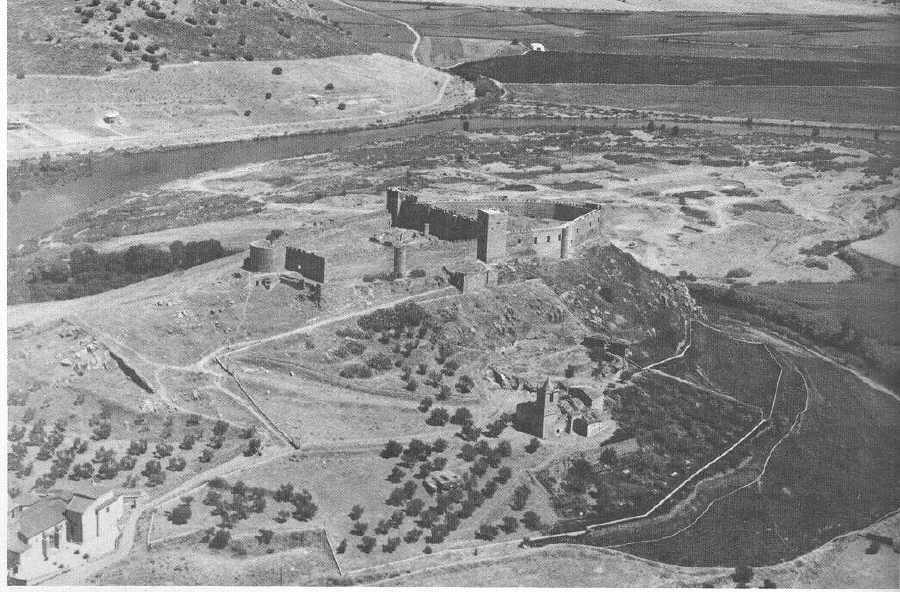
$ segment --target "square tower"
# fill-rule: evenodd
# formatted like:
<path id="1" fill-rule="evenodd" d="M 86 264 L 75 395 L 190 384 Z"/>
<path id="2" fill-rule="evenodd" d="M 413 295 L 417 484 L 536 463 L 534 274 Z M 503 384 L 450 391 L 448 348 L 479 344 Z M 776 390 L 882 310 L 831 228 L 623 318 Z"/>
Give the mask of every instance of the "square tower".
<path id="1" fill-rule="evenodd" d="M 484 210 L 478 209 L 477 218 L 479 226 L 479 233 L 477 245 L 477 258 L 487 264 L 505 259 L 506 255 L 506 239 L 508 216 L 503 212 L 492 210 Z"/>

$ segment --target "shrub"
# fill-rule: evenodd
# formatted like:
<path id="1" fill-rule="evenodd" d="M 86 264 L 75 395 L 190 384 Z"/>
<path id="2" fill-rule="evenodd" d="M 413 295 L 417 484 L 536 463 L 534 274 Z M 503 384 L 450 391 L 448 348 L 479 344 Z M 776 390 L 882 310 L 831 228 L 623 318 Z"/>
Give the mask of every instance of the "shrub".
<path id="1" fill-rule="evenodd" d="M 446 450 L 448 446 L 448 442 L 442 438 L 438 438 L 433 442 L 431 447 L 433 451 L 440 453 Z"/>
<path id="2" fill-rule="evenodd" d="M 448 376 L 453 376 L 460 366 L 459 362 L 455 360 L 449 360 L 444 363 L 443 367 L 442 372 Z"/>
<path id="3" fill-rule="evenodd" d="M 403 470 L 396 466 L 392 470 L 391 474 L 388 477 L 388 481 L 395 483 L 400 483 L 406 474 Z"/>
<path id="4" fill-rule="evenodd" d="M 281 75 L 283 72 L 282 68 L 277 66 L 273 68 L 271 72 L 274 75 Z"/>
<path id="5" fill-rule="evenodd" d="M 506 516 L 503 520 L 502 526 L 501 527 L 505 533 L 510 534 L 514 532 L 518 529 L 518 521 L 515 517 L 511 516 Z"/>
<path id="6" fill-rule="evenodd" d="M 366 363 L 369 368 L 382 371 L 391 369 L 393 366 L 393 361 L 391 357 L 383 353 L 378 353 L 368 358 Z"/>
<path id="7" fill-rule="evenodd" d="M 352 363 L 346 365 L 340 370 L 339 375 L 344 378 L 357 379 L 365 379 L 370 378 L 374 375 L 370 366 L 358 363 Z"/>
<path id="8" fill-rule="evenodd" d="M 524 508 L 531 491 L 527 484 L 523 483 L 515 488 L 512 498 L 511 507 L 514 510 L 521 510 Z"/>
<path id="9" fill-rule="evenodd" d="M 492 540 L 496 537 L 498 533 L 498 528 L 490 524 L 482 523 L 476 533 L 476 538 L 480 538 L 488 541 Z"/>
<path id="10" fill-rule="evenodd" d="M 333 83 L 330 82 L 326 84 L 324 88 L 327 91 L 334 90 L 334 86 Z"/>
<path id="11" fill-rule="evenodd" d="M 529 443 L 525 446 L 525 450 L 529 453 L 533 453 L 542 445 L 539 439 L 533 436 Z"/>
<path id="12" fill-rule="evenodd" d="M 391 458 L 398 457 L 403 450 L 403 445 L 395 440 L 389 440 L 385 445 L 384 449 L 382 450 L 381 455 L 384 458 Z"/>
<path id="13" fill-rule="evenodd" d="M 174 471 L 182 471 L 186 466 L 186 462 L 184 458 L 180 456 L 170 457 L 167 467 L 167 470 Z"/>
<path id="14" fill-rule="evenodd" d="M 441 383 L 439 391 L 437 395 L 437 400 L 444 401 L 449 399 L 452 392 L 450 386 Z"/>
<path id="15" fill-rule="evenodd" d="M 449 420 L 449 414 L 445 408 L 441 407 L 438 407 L 431 410 L 431 413 L 429 417 L 426 421 L 427 425 L 438 426 L 444 426 Z"/>
<path id="16" fill-rule="evenodd" d="M 528 511 L 523 514 L 522 519 L 522 524 L 527 528 L 531 530 L 539 530 L 541 527 L 541 522 L 540 518 L 536 512 L 532 511 Z"/>
<path id="17" fill-rule="evenodd" d="M 186 524 L 190 519 L 192 514 L 190 504 L 178 504 L 170 513 L 169 517 L 171 522 L 178 525 Z"/>
<path id="18" fill-rule="evenodd" d="M 420 539 L 422 533 L 421 529 L 413 528 L 406 533 L 403 538 L 405 542 L 410 543 L 414 543 Z"/>
<path id="19" fill-rule="evenodd" d="M 335 549 L 336 554 L 342 554 L 346 553 L 347 543 L 346 539 L 342 539 L 342 540 Z"/>
<path id="20" fill-rule="evenodd" d="M 350 512 L 348 515 L 350 519 L 356 521 L 361 517 L 364 512 L 364 508 L 361 505 L 357 504 L 352 507 Z"/>
<path id="21" fill-rule="evenodd" d="M 228 423 L 221 420 L 217 420 L 213 428 L 213 434 L 217 436 L 222 436 L 226 434 L 228 429 Z"/>
<path id="22" fill-rule="evenodd" d="M 471 377 L 467 375 L 462 375 L 456 384 L 456 388 L 459 392 L 464 394 L 470 392 L 475 385 L 474 381 Z"/>
<path id="23" fill-rule="evenodd" d="M 472 419 L 472 412 L 465 407 L 459 407 L 455 412 L 450 422 L 456 425 L 465 425 L 471 423 Z"/>
<path id="24" fill-rule="evenodd" d="M 418 382 L 415 378 L 410 378 L 405 386 L 405 389 L 411 392 L 415 392 L 417 390 L 418 386 Z"/>
<path id="25" fill-rule="evenodd" d="M 746 565 L 741 565 L 736 567 L 731 577 L 733 581 L 739 584 L 744 584 L 749 583 L 752 579 L 753 573 L 752 568 Z"/>
<path id="26" fill-rule="evenodd" d="M 376 543 L 376 538 L 369 536 L 364 536 L 361 541 L 358 547 L 361 551 L 368 554 L 374 547 Z"/>
<path id="27" fill-rule="evenodd" d="M 368 523 L 357 520 L 354 524 L 351 530 L 351 534 L 359 536 L 364 535 L 368 527 Z"/>
<path id="28" fill-rule="evenodd" d="M 264 529 L 260 529 L 259 534 L 257 538 L 261 545 L 268 545 L 272 541 L 274 534 L 273 530 Z"/>
<path id="29" fill-rule="evenodd" d="M 148 443 L 147 441 L 142 439 L 143 440 L 132 440 L 127 451 L 129 455 L 137 456 L 142 454 L 146 452 Z"/>
<path id="30" fill-rule="evenodd" d="M 433 403 L 431 397 L 427 396 L 423 398 L 418 407 L 419 411 L 423 412 L 427 412 L 431 407 Z"/>
<path id="31" fill-rule="evenodd" d="M 753 274 L 748 270 L 740 267 L 729 270 L 726 274 L 725 278 L 744 278 L 749 277 Z"/>
<path id="32" fill-rule="evenodd" d="M 219 528 L 212 537 L 209 542 L 209 547 L 215 549 L 224 549 L 230 540 L 231 536 L 230 531 L 226 529 Z"/>
<path id="33" fill-rule="evenodd" d="M 173 447 L 169 444 L 164 443 L 160 443 L 156 445 L 155 451 L 155 455 L 159 458 L 163 458 L 171 455 L 173 451 Z"/>

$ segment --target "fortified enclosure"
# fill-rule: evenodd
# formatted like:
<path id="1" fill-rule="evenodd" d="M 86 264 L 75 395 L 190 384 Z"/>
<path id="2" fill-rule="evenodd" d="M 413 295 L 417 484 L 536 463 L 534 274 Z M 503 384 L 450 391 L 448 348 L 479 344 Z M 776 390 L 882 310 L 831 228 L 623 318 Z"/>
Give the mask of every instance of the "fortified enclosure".
<path id="1" fill-rule="evenodd" d="M 527 256 L 531 255 L 564 259 L 571 257 L 575 249 L 600 237 L 601 223 L 601 209 L 599 204 L 592 202 L 576 203 L 534 199 L 523 200 L 493 199 L 466 200 L 443 202 L 439 205 L 419 202 L 418 196 L 403 192 L 398 188 L 387 188 L 386 207 L 391 216 L 391 226 L 417 230 L 444 240 L 454 241 L 477 239 L 477 258 L 486 263 L 500 262 L 511 256 Z M 539 220 L 549 224 L 512 224 L 515 219 Z"/>

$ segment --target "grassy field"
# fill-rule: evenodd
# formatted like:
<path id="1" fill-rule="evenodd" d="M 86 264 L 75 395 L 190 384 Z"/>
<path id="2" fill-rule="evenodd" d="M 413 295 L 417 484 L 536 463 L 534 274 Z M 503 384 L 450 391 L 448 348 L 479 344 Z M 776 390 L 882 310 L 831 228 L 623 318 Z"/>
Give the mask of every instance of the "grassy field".
<path id="1" fill-rule="evenodd" d="M 667 363 L 659 368 L 663 371 L 683 377 L 763 409 L 768 409 L 779 375 L 779 366 L 763 345 L 739 342 L 724 334 L 694 322 L 691 331 L 691 345 L 684 357 Z"/>
<path id="2" fill-rule="evenodd" d="M 580 105 L 594 105 L 682 114 L 758 119 L 764 118 L 845 123 L 862 123 L 874 125 L 894 125 L 900 115 L 897 90 L 890 88 L 823 86 L 810 87 L 796 86 L 752 86 L 558 83 L 554 84 L 509 84 L 508 88 L 518 100 L 545 103 L 562 103 Z"/>
<path id="3" fill-rule="evenodd" d="M 99 77 L 32 76 L 10 82 L 8 92 L 9 109 L 13 117 L 27 120 L 27 127 L 10 133 L 10 150 L 26 149 L 130 140 L 134 145 L 149 144 L 167 137 L 180 138 L 185 144 L 195 137 L 217 132 L 223 139 L 242 128 L 351 122 L 361 118 L 378 119 L 409 115 L 416 109 L 428 110 L 443 103 L 445 86 L 450 78 L 445 74 L 386 55 L 332 57 L 324 60 L 299 60 L 208 63 L 162 67 L 159 71 L 135 70 Z M 113 111 L 113 121 L 104 119 Z M 58 100 L 63 91 L 67 100 Z"/>

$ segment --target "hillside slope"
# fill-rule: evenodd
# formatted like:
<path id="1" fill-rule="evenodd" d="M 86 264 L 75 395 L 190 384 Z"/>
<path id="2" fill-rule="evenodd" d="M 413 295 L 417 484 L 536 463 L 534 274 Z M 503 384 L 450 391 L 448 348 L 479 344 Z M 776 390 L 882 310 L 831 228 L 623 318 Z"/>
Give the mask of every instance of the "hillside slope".
<path id="1" fill-rule="evenodd" d="M 290 59 L 360 53 L 359 45 L 337 26 L 331 24 L 305 3 L 298 3 L 289 10 L 276 0 L 121 0 L 108 1 L 80 0 L 63 6 L 51 0 L 11 0 L 8 4 L 8 71 L 14 74 L 56 73 L 75 74 L 96 74 L 108 69 L 136 66 L 159 60 L 164 63 L 237 59 Z"/>

